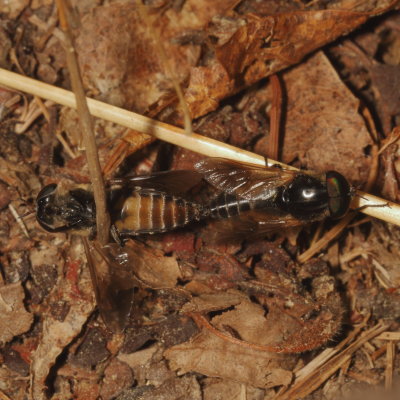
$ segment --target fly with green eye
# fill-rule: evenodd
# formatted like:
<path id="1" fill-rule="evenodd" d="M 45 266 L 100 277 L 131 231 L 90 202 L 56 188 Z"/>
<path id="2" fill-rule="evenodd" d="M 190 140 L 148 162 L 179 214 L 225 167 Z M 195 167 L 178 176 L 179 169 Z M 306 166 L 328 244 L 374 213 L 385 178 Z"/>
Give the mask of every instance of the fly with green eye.
<path id="1" fill-rule="evenodd" d="M 275 229 L 302 225 L 328 217 L 336 219 L 347 213 L 353 192 L 350 185 L 342 175 L 335 171 L 329 171 L 324 174 L 314 174 L 281 168 L 277 166 L 265 167 L 236 162 L 221 158 L 210 158 L 197 163 L 194 170 L 183 170 L 163 172 L 148 175 L 112 179 L 109 183 L 109 206 L 115 228 L 121 237 L 125 237 L 165 232 L 200 220 L 209 219 L 221 221 L 221 226 L 228 222 L 235 234 L 242 235 L 254 234 L 261 235 Z M 51 184 L 42 189 L 37 198 L 37 218 L 40 225 L 49 232 L 56 232 L 72 230 L 86 230 L 93 231 L 95 227 L 95 207 L 92 192 L 82 188 L 70 190 L 63 195 L 57 194 L 57 184 Z M 201 204 L 186 200 L 184 193 L 203 180 L 221 192 L 221 194 L 206 204 Z"/>
<path id="2" fill-rule="evenodd" d="M 346 179 L 336 171 L 317 174 L 271 166 L 265 167 L 218 158 L 208 158 L 196 164 L 194 170 L 180 170 L 155 173 L 148 175 L 111 179 L 108 184 L 109 208 L 112 221 L 111 233 L 117 243 L 121 245 L 128 237 L 165 232 L 204 220 L 212 220 L 216 239 L 225 240 L 261 237 L 269 232 L 302 225 L 328 217 L 340 218 L 346 214 L 350 206 L 353 190 Z M 127 305 L 132 299 L 130 280 L 131 272 L 127 271 L 141 255 L 129 253 L 129 249 L 113 244 L 102 249 L 87 243 L 85 247 L 103 255 L 99 258 L 108 263 L 107 273 L 100 273 L 94 262 L 90 269 L 101 313 L 108 326 L 117 331 L 123 328 L 129 312 Z M 86 234 L 92 240 L 95 236 L 95 205 L 92 192 L 84 188 L 76 188 L 59 194 L 56 183 L 43 188 L 37 197 L 36 217 L 40 225 L 49 232 L 73 231 Z M 220 194 L 205 204 L 186 199 L 187 192 L 202 181 L 214 187 Z"/>

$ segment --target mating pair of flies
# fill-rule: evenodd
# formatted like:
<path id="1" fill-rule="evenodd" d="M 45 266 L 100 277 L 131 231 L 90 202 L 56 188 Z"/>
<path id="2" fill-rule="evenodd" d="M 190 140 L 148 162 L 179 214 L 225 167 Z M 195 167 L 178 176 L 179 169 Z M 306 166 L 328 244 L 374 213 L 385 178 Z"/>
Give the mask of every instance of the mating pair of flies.
<path id="1" fill-rule="evenodd" d="M 343 176 L 335 171 L 319 174 L 291 170 L 275 166 L 265 167 L 218 158 L 208 158 L 196 164 L 194 170 L 179 170 L 155 173 L 148 175 L 112 179 L 109 183 L 108 199 L 112 225 L 111 232 L 116 242 L 120 245 L 130 236 L 165 232 L 203 220 L 213 220 L 214 230 L 223 240 L 257 237 L 282 228 L 299 226 L 328 217 L 341 218 L 348 211 L 354 190 Z M 99 309 L 106 324 L 115 332 L 123 329 L 128 319 L 133 298 L 133 290 L 137 282 L 130 284 L 127 268 L 134 269 L 135 258 L 129 255 L 129 248 L 121 246 L 90 246 L 86 243 L 86 250 L 102 253 L 101 259 L 109 262 L 108 275 L 101 274 L 96 265 L 89 263 Z M 48 232 L 83 231 L 91 238 L 95 237 L 96 221 L 94 197 L 89 189 L 78 188 L 59 193 L 56 184 L 49 184 L 38 193 L 36 216 L 40 225 Z M 188 200 L 186 193 L 203 181 L 218 190 L 218 195 L 205 203 Z"/>

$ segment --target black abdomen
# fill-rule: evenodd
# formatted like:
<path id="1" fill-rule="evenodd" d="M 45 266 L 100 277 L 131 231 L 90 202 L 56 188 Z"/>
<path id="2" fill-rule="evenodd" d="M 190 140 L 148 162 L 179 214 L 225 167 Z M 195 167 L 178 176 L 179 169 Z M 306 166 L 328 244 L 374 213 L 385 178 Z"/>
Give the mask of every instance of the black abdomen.
<path id="1" fill-rule="evenodd" d="M 207 207 L 209 215 L 214 218 L 228 218 L 236 216 L 252 208 L 249 200 L 245 199 L 241 199 L 234 195 L 226 193 L 223 193 L 210 202 L 209 206 Z"/>

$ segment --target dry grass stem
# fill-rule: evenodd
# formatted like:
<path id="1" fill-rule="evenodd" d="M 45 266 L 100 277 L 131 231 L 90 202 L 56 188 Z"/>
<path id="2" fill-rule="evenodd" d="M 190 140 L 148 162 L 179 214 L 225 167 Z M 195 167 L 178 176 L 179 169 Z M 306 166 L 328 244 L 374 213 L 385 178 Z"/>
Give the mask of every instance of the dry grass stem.
<path id="1" fill-rule="evenodd" d="M 278 395 L 274 400 L 288 400 L 302 398 L 313 392 L 316 389 L 332 375 L 349 361 L 355 351 L 356 351 L 368 341 L 374 338 L 389 327 L 381 322 L 365 332 L 353 343 L 325 362 L 324 364 L 317 366 L 307 374 L 299 378 L 297 377 L 293 385 L 290 389 L 285 392 Z M 341 342 L 338 347 L 342 348 L 343 346 Z M 349 341 L 345 338 L 346 344 Z M 300 370 L 297 376 L 302 372 Z"/>
<path id="2" fill-rule="evenodd" d="M 134 130 L 152 135 L 158 139 L 171 143 L 204 155 L 208 157 L 222 157 L 239 161 L 251 163 L 258 165 L 265 165 L 265 158 L 251 152 L 196 134 L 188 135 L 181 129 L 123 109 L 92 99 L 87 99 L 89 109 L 92 115 L 121 125 Z M 41 97 L 72 108 L 76 108 L 76 103 L 73 93 L 44 83 L 0 68 L 0 84 Z M 376 196 L 357 191 L 357 195 L 351 206 L 355 208 L 364 207 L 361 212 L 374 217 L 400 226 L 400 205 L 390 202 Z M 289 168 L 293 168 L 273 160 L 267 160 L 269 165 L 274 164 L 279 164 Z"/>
<path id="3" fill-rule="evenodd" d="M 79 122 L 82 133 L 82 137 L 79 138 L 78 143 L 83 139 L 90 177 L 91 179 L 96 208 L 97 237 L 101 244 L 106 244 L 109 240 L 109 234 L 110 220 L 107 208 L 106 196 L 104 183 L 97 151 L 97 147 L 93 127 L 92 117 L 89 110 L 85 94 L 81 77 L 77 58 L 73 43 L 72 36 L 69 31 L 68 18 L 67 10 L 63 0 L 57 0 L 57 6 L 59 11 L 60 23 L 65 36 L 63 43 L 65 46 L 66 57 L 68 68 L 70 74 L 73 91 L 76 97 L 76 103 L 79 116 Z"/>
<path id="4" fill-rule="evenodd" d="M 361 349 L 367 361 L 369 368 L 371 369 L 375 368 L 375 366 L 370 354 L 370 352 L 368 352 L 367 347 L 369 344 L 368 342 L 364 344 L 362 349 Z"/>
<path id="5" fill-rule="evenodd" d="M 22 231 L 27 238 L 30 238 L 30 236 L 26 227 L 22 219 L 18 214 L 14 206 L 10 203 L 8 206 L 9 209 L 11 213 L 20 227 Z"/>
<path id="6" fill-rule="evenodd" d="M 374 352 L 372 353 L 371 357 L 373 361 L 378 359 L 379 358 L 384 354 L 386 353 L 386 345 L 382 346 Z"/>
<path id="7" fill-rule="evenodd" d="M 4 392 L 0 391 L 0 400 L 11 400 L 11 398 L 7 396 Z"/>
<path id="8" fill-rule="evenodd" d="M 377 340 L 385 340 L 396 341 L 400 341 L 400 332 L 385 332 L 376 337 Z"/>
<path id="9" fill-rule="evenodd" d="M 379 154 L 380 154 L 384 151 L 391 145 L 397 142 L 400 138 L 400 127 L 395 127 L 386 139 L 382 143 L 382 145 L 379 150 Z"/>
<path id="10" fill-rule="evenodd" d="M 354 330 L 350 332 L 348 336 L 343 340 L 334 348 L 327 348 L 301 369 L 296 372 L 296 380 L 300 381 L 308 376 L 327 362 L 337 354 L 359 335 L 359 334 L 365 327 L 368 321 L 369 317 L 365 318 L 363 322 L 356 326 Z"/>
<path id="11" fill-rule="evenodd" d="M 357 381 L 368 384 L 374 386 L 379 384 L 379 379 L 372 377 L 368 376 L 364 373 L 361 373 L 353 371 L 347 371 L 346 374 L 349 377 Z"/>
<path id="12" fill-rule="evenodd" d="M 18 135 L 24 133 L 39 116 L 42 115 L 46 118 L 47 114 L 49 117 L 48 121 L 50 124 L 50 117 L 46 107 L 51 107 L 54 103 L 50 101 L 42 102 L 43 101 L 36 96 L 33 101 L 29 103 L 27 107 L 26 112 L 21 122 L 16 124 L 15 131 Z M 43 106 L 47 112 L 45 114 L 43 111 Z"/>
<path id="13" fill-rule="evenodd" d="M 14 48 L 13 47 L 10 51 L 10 58 L 12 62 L 13 62 L 20 74 L 25 75 L 25 73 L 20 64 Z M 40 109 L 41 109 L 44 116 L 47 121 L 50 121 L 50 117 L 46 107 L 45 107 L 41 98 L 37 96 L 34 95 L 34 99 L 35 101 L 38 105 Z"/>
<path id="14" fill-rule="evenodd" d="M 386 354 L 386 359 L 385 380 L 385 389 L 387 390 L 391 390 L 393 385 L 393 371 L 394 367 L 395 349 L 395 345 L 393 341 L 388 341 L 387 346 L 386 344 L 387 349 Z"/>
<path id="15" fill-rule="evenodd" d="M 297 257 L 297 262 L 303 263 L 307 261 L 324 248 L 325 248 L 327 244 L 337 237 L 345 228 L 351 220 L 355 215 L 354 213 L 350 213 L 341 219 L 339 223 L 335 225 L 335 226 L 325 233 L 323 237 L 315 242 L 304 252 Z"/>

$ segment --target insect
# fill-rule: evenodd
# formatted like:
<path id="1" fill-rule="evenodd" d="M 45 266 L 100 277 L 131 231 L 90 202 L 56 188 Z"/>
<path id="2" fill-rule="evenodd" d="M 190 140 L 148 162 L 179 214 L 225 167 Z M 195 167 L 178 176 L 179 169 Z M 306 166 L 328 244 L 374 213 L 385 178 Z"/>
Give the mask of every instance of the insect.
<path id="1" fill-rule="evenodd" d="M 199 221 L 208 219 L 215 220 L 215 230 L 222 238 L 257 237 L 277 229 L 302 225 L 327 217 L 340 218 L 348 211 L 353 191 L 347 180 L 336 171 L 319 174 L 284 169 L 277 166 L 265 167 L 218 158 L 208 158 L 196 164 L 194 170 L 169 171 L 140 176 L 112 179 L 109 183 L 109 207 L 113 225 L 112 233 L 117 243 L 122 244 L 127 237 L 145 234 L 161 233 Z M 127 305 L 132 296 L 127 260 L 140 256 L 136 252 L 132 257 L 124 248 L 116 245 L 101 248 L 86 241 L 86 251 L 101 254 L 100 259 L 109 263 L 105 273 L 99 273 L 96 263 L 92 262 L 91 271 L 97 297 L 104 320 L 118 331 L 128 315 Z M 37 197 L 36 217 L 40 225 L 49 232 L 74 231 L 95 238 L 95 205 L 92 193 L 85 188 L 77 188 L 60 193 L 55 183 L 43 188 Z M 187 200 L 184 194 L 203 180 L 218 190 L 220 194 L 205 204 Z M 122 301 L 125 305 L 120 312 L 113 310 Z"/>
<path id="2" fill-rule="evenodd" d="M 264 167 L 217 158 L 210 158 L 197 163 L 194 170 L 169 171 L 147 175 L 113 179 L 109 183 L 109 203 L 112 219 L 118 235 L 123 237 L 165 232 L 207 218 L 222 220 L 237 234 L 262 234 L 277 228 L 301 225 L 327 217 L 340 218 L 348 211 L 352 195 L 352 188 L 344 177 L 336 171 L 329 171 L 324 174 L 313 174 L 274 167 Z M 95 234 L 95 207 L 92 192 L 82 188 L 70 190 L 63 194 L 57 193 L 57 184 L 51 184 L 42 189 L 37 198 L 37 220 L 44 229 L 50 232 L 58 232 L 72 230 L 88 233 L 92 238 Z M 222 193 L 205 205 L 186 200 L 184 194 L 203 179 Z"/>

